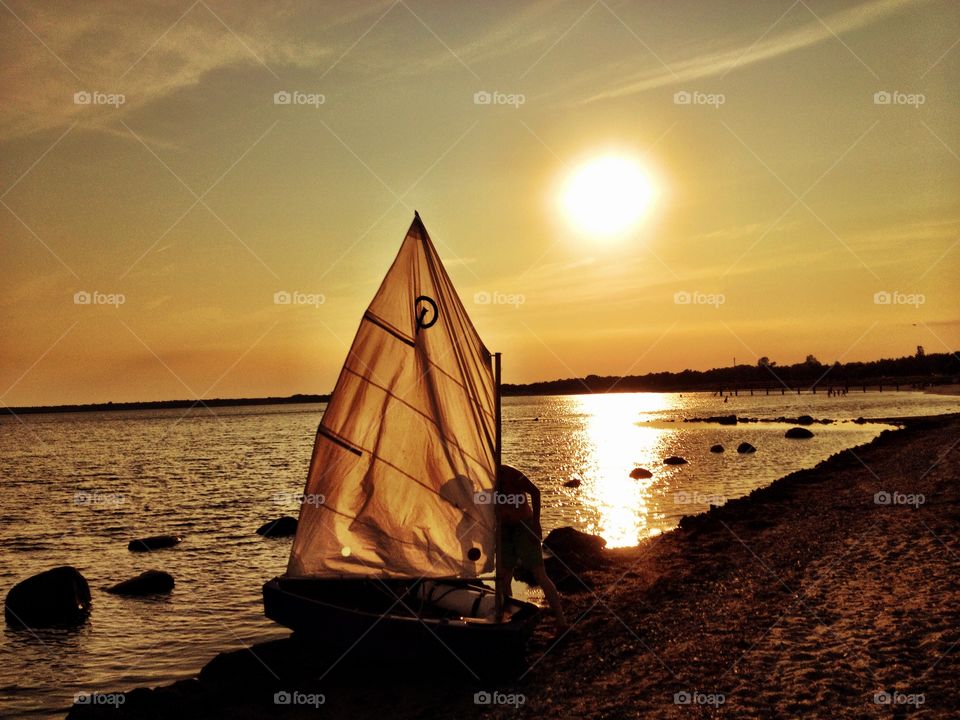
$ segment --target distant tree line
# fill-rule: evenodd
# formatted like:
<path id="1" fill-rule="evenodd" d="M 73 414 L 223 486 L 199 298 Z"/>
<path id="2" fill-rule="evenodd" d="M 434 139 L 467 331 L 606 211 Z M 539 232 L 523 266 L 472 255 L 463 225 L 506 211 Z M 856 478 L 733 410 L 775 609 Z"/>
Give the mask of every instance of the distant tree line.
<path id="1" fill-rule="evenodd" d="M 581 378 L 562 379 L 525 384 L 505 384 L 502 389 L 504 395 L 573 394 L 593 392 L 610 392 L 660 391 L 666 392 L 731 390 L 735 388 L 775 388 L 806 389 L 815 386 L 824 388 L 898 383 L 910 386 L 921 386 L 959 382 L 960 378 L 960 355 L 953 353 L 926 354 L 921 345 L 913 356 L 862 362 L 823 364 L 810 354 L 805 361 L 791 365 L 779 365 L 768 357 L 761 357 L 755 365 L 738 364 L 734 366 L 700 371 L 663 372 L 626 376 L 605 376 L 591 375 Z"/>

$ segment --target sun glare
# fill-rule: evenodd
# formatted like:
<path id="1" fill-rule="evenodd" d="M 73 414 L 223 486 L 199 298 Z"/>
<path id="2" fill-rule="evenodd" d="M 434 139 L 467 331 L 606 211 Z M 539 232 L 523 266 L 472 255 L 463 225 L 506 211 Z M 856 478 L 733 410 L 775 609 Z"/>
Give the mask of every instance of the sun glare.
<path id="1" fill-rule="evenodd" d="M 560 198 L 562 209 L 570 223 L 581 233 L 601 237 L 612 237 L 622 235 L 637 226 L 647 214 L 656 194 L 656 185 L 650 173 L 637 161 L 624 155 L 612 154 L 594 158 L 573 171 L 565 182 Z"/>

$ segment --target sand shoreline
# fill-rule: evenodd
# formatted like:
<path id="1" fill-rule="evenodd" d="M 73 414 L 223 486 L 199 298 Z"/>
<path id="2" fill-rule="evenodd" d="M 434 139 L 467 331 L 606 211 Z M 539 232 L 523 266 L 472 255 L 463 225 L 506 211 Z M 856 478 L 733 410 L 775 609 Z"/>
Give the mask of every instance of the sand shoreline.
<path id="1" fill-rule="evenodd" d="M 796 472 L 706 514 L 684 519 L 680 528 L 633 548 L 609 551 L 603 567 L 584 573 L 596 590 L 565 597 L 574 626 L 571 635 L 555 645 L 547 620 L 530 645 L 531 671 L 520 682 L 494 687 L 468 682 L 417 680 L 418 676 L 360 672 L 287 689 L 324 695 L 323 707 L 273 705 L 272 687 L 253 692 L 249 683 L 207 671 L 201 677 L 156 690 L 135 690 L 119 710 L 76 705 L 69 717 L 284 717 L 382 718 L 445 717 L 629 718 L 634 717 L 887 717 L 920 711 L 924 717 L 956 717 L 960 710 L 960 573 L 960 415 L 903 419 L 905 429 L 886 432 L 869 444 L 841 452 L 813 469 Z M 499 691 L 510 705 L 476 705 L 473 693 Z M 281 645 L 255 649 L 261 658 L 284 649 Z M 254 666 L 250 652 L 238 651 Z"/>

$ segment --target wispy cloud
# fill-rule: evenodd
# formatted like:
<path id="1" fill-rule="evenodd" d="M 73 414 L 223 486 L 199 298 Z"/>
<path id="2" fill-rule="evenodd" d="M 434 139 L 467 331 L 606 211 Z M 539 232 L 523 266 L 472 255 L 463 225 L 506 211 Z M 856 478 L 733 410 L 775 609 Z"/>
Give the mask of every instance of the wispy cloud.
<path id="1" fill-rule="evenodd" d="M 817 15 L 801 0 L 787 13 L 805 13 L 810 19 L 798 27 L 780 32 L 772 32 L 758 40 L 732 45 L 724 49 L 710 51 L 682 60 L 669 62 L 669 68 L 660 67 L 631 74 L 616 79 L 607 89 L 584 98 L 585 103 L 637 94 L 653 89 L 708 78 L 721 76 L 729 72 L 828 41 L 843 42 L 839 37 L 881 21 L 907 8 L 924 4 L 928 0 L 875 0 L 823 17 Z M 863 62 L 851 52 L 851 61 Z M 864 72 L 874 73 L 865 65 Z"/>
<path id="2" fill-rule="evenodd" d="M 306 22 L 302 14 L 309 11 L 289 4 L 279 7 L 254 6 L 248 13 L 238 6 L 222 8 L 201 1 L 173 10 L 169 3 L 131 4 L 116 0 L 95 5 L 73 4 L 55 8 L 6 6 L 0 9 L 0 27 L 5 43 L 0 53 L 0 83 L 5 97 L 0 112 L 0 138 L 7 139 L 62 126 L 80 118 L 80 128 L 102 130 L 105 126 L 175 92 L 198 84 L 213 71 L 231 67 L 249 68 L 271 81 L 283 78 L 284 72 L 306 69 L 322 70 L 356 27 L 362 27 L 366 18 L 384 8 L 385 2 L 372 3 Z M 126 102 L 118 108 L 75 104 L 73 95 L 80 90 L 124 94 Z"/>

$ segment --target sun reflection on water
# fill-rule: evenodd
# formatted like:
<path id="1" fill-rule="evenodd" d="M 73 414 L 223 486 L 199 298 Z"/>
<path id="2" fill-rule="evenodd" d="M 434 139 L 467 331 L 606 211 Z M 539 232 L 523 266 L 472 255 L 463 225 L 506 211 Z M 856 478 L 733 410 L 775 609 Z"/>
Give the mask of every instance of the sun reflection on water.
<path id="1" fill-rule="evenodd" d="M 637 425 L 644 415 L 671 409 L 675 403 L 675 396 L 651 393 L 640 395 L 586 395 L 570 397 L 570 411 L 581 418 L 580 438 L 584 452 L 582 472 L 582 500 L 597 513 L 589 530 L 606 538 L 609 547 L 635 546 L 639 540 L 657 532 L 651 526 L 650 506 L 651 490 L 657 480 L 657 468 L 661 467 L 666 438 L 675 431 Z M 630 471 L 639 466 L 649 469 L 655 474 L 651 479 L 632 479 Z"/>

